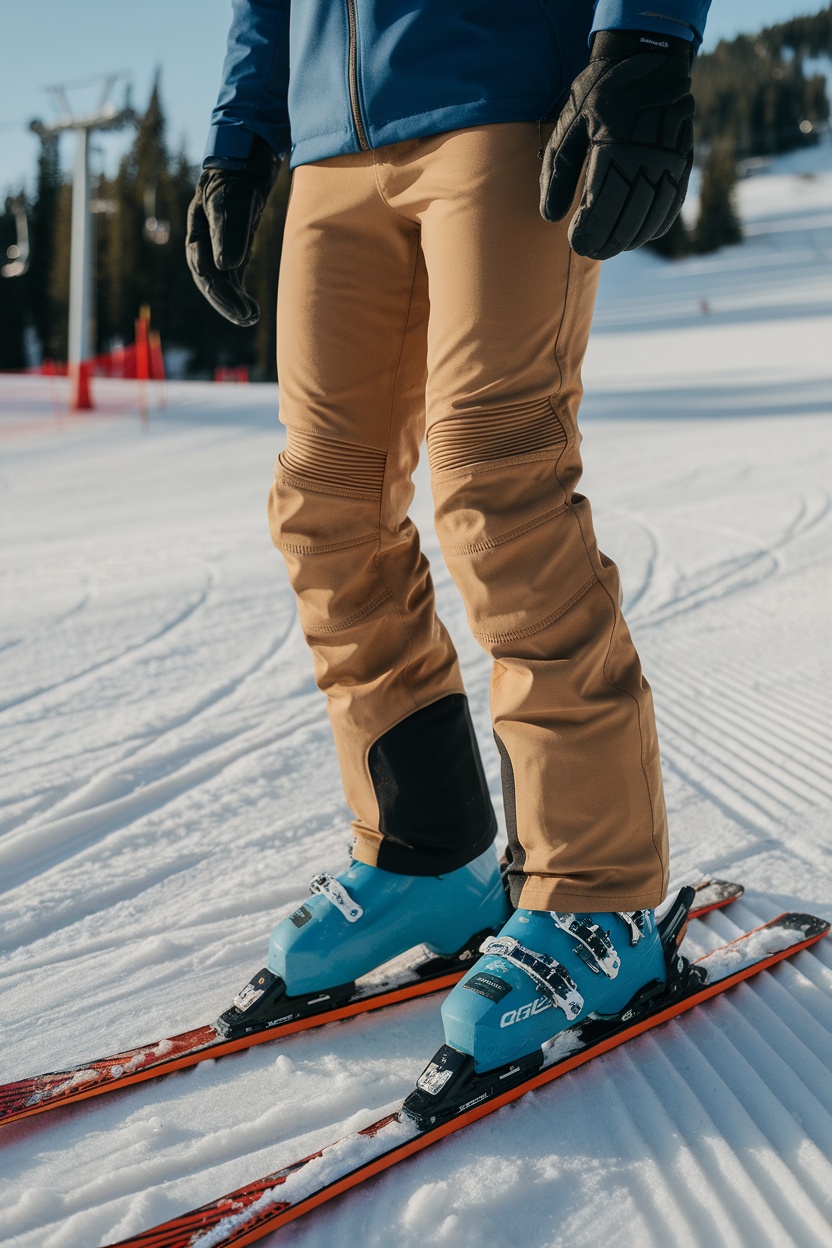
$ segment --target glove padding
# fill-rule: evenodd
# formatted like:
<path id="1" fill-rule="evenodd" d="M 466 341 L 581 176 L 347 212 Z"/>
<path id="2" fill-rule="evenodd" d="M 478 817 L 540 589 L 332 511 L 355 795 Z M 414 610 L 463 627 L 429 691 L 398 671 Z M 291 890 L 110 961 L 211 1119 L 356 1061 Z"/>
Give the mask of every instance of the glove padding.
<path id="1" fill-rule="evenodd" d="M 188 211 L 186 246 L 187 261 L 197 286 L 212 306 L 228 320 L 241 327 L 253 326 L 259 319 L 260 310 L 256 301 L 245 289 L 244 278 L 251 256 L 254 237 L 279 169 L 279 162 L 266 143 L 255 137 L 251 156 L 241 170 L 212 167 L 203 169 Z"/>
<path id="2" fill-rule="evenodd" d="M 686 194 L 693 158 L 693 98 L 690 92 L 692 44 L 680 38 L 630 31 L 601 31 L 595 35 L 589 64 L 574 81 L 570 95 L 545 150 L 541 178 L 541 214 L 549 221 L 561 221 L 572 205 L 584 164 L 586 171 L 583 193 L 567 232 L 571 246 L 579 254 L 602 260 L 666 234 L 678 215 Z"/>

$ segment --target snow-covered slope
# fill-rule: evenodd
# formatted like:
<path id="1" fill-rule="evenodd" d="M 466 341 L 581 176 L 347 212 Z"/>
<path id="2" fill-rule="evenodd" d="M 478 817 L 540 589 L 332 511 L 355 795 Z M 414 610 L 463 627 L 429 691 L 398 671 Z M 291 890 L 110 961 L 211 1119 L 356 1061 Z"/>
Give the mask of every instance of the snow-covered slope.
<path id="1" fill-rule="evenodd" d="M 283 572 L 265 531 L 265 495 L 281 437 L 274 389 L 176 385 L 142 428 L 129 384 L 99 383 L 97 415 L 58 419 L 46 380 L 0 381 L 0 922 L 0 1079 L 58 1067 L 210 1020 L 264 959 L 266 932 L 305 890 L 312 870 L 343 865 L 349 836 L 333 750 Z M 746 882 L 745 900 L 691 928 L 693 945 L 704 951 L 788 907 L 832 916 L 832 419 L 832 169 L 828 151 L 811 153 L 810 177 L 792 157 L 740 187 L 748 240 L 737 249 L 671 266 L 640 252 L 606 265 L 585 380 L 585 476 L 603 546 L 622 564 L 631 625 L 656 692 L 673 837 L 675 882 L 714 872 Z M 832 941 L 508 1108 L 267 1241 L 306 1248 L 471 1248 L 627 1245 L 832 1246 Z M 437 1001 L 429 999 L 236 1056 L 2 1131 L 0 1239 L 16 1248 L 94 1248 L 195 1206 L 372 1118 L 409 1088 L 441 1040 Z M 488 663 L 468 636 L 460 603 L 438 556 L 424 471 L 415 507 L 434 566 L 443 613 L 459 644 L 496 802 L 499 771 L 487 724 Z"/>

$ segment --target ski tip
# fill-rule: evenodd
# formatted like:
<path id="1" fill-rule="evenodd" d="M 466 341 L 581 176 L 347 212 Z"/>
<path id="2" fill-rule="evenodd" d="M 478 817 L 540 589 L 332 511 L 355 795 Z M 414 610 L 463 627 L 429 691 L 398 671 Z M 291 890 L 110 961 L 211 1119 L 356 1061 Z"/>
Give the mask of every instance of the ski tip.
<path id="1" fill-rule="evenodd" d="M 738 899 L 744 895 L 745 889 L 743 884 L 719 878 L 709 877 L 703 877 L 700 881 L 692 885 L 696 895 L 695 908 L 704 903 L 709 908 L 715 908 Z"/>
<path id="2" fill-rule="evenodd" d="M 691 918 L 701 918 L 712 911 L 726 907 L 743 896 L 745 890 L 743 885 L 732 881 L 709 877 L 704 877 L 697 882 L 690 885 L 694 894 L 694 898 L 691 908 Z"/>
<path id="3" fill-rule="evenodd" d="M 714 877 L 703 879 L 699 884 L 694 886 L 697 892 L 705 889 L 724 896 L 734 898 L 738 898 L 744 894 L 745 888 L 743 884 Z"/>
<path id="4" fill-rule="evenodd" d="M 817 916 L 805 913 L 795 912 L 789 912 L 774 920 L 772 925 L 799 933 L 808 939 L 819 938 L 827 934 L 830 929 L 830 922 Z"/>

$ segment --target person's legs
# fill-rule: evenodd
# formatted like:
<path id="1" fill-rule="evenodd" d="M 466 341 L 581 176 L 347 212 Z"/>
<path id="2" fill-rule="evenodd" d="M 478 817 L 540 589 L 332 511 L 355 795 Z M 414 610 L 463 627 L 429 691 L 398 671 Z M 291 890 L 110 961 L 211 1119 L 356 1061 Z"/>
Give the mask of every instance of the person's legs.
<path id="1" fill-rule="evenodd" d="M 391 211 L 377 192 L 373 154 L 337 158 L 295 170 L 281 265 L 278 319 L 278 358 L 282 419 L 288 428 L 287 446 L 278 461 L 270 503 L 271 535 L 285 557 L 305 636 L 314 654 L 316 678 L 327 699 L 348 802 L 355 815 L 354 860 L 393 872 L 430 877 L 455 870 L 479 856 L 493 841 L 496 828 L 452 642 L 435 614 L 432 582 L 408 509 L 413 493 L 411 478 L 424 432 L 424 391 L 426 374 L 427 284 L 418 225 Z"/>
<path id="2" fill-rule="evenodd" d="M 599 265 L 571 252 L 565 225 L 544 223 L 538 212 L 537 126 L 522 124 L 473 128 L 376 152 L 380 188 L 391 207 L 420 226 L 429 284 L 427 431 L 439 536 L 447 563 L 464 597 L 473 633 L 494 658 L 492 713 L 502 761 L 509 840 L 511 899 L 528 909 L 630 911 L 659 904 L 667 887 L 667 831 L 651 695 L 621 613 L 618 570 L 597 548 L 588 501 L 575 491 L 581 472 L 576 416 L 581 394 L 580 369 L 589 333 Z"/>

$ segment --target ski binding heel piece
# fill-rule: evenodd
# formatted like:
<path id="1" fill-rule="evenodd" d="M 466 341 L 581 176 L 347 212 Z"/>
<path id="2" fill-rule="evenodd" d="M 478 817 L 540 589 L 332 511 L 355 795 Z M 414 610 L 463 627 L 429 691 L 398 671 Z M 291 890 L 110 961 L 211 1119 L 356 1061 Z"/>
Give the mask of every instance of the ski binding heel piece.
<path id="1" fill-rule="evenodd" d="M 685 978 L 685 968 L 688 964 L 678 952 L 685 934 L 691 908 L 696 898 L 696 892 L 692 887 L 686 886 L 681 889 L 670 909 L 658 924 L 658 931 L 665 957 L 668 990 L 672 990 L 675 982 Z"/>
<path id="2" fill-rule="evenodd" d="M 332 1010 L 346 1003 L 355 991 L 355 983 L 350 983 L 302 996 L 293 997 L 286 994 L 284 980 L 264 967 L 252 978 L 235 998 L 231 1007 L 222 1014 L 214 1025 L 217 1032 L 228 1039 L 235 1039 L 267 1028 L 294 1021 Z"/>
<path id="3" fill-rule="evenodd" d="M 667 974 L 666 983 L 656 979 L 648 983 L 634 995 L 620 1015 L 621 1022 L 631 1022 L 642 1013 L 653 1012 L 664 1000 L 669 1004 L 684 991 L 693 987 L 695 983 L 704 982 L 704 972 L 689 962 L 679 951 L 687 926 L 690 910 L 695 897 L 695 890 L 688 886 L 681 890 L 670 909 L 657 926 L 664 955 Z"/>

